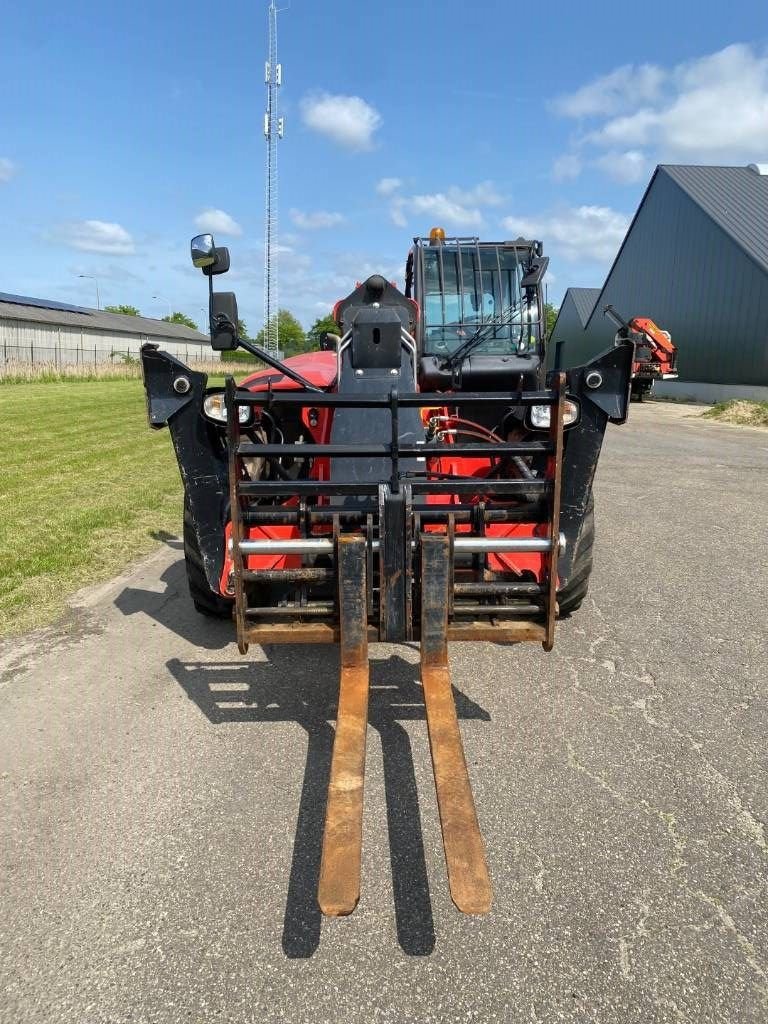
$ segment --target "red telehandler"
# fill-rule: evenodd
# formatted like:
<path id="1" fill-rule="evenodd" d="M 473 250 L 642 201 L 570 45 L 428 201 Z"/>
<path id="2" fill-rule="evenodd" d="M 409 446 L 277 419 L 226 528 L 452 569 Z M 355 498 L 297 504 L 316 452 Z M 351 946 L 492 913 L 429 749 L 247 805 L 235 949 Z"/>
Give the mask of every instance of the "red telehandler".
<path id="1" fill-rule="evenodd" d="M 475 238 L 448 238 L 436 228 L 428 238 L 415 238 L 406 266 L 404 294 L 378 274 L 370 277 L 334 308 L 338 334 L 329 336 L 325 350 L 281 360 L 239 337 L 235 294 L 213 291 L 213 277 L 229 270 L 230 254 L 207 234 L 192 239 L 192 261 L 209 279 L 211 344 L 216 351 L 242 347 L 263 360 L 267 368 L 224 388 L 207 388 L 207 378 L 151 344 L 141 350 L 150 426 L 170 430 L 184 486 L 184 545 L 190 592 L 199 613 L 233 619 L 241 654 L 252 644 L 338 643 L 341 656 L 338 713 L 330 777 L 318 896 L 324 914 L 349 915 L 359 901 L 365 747 L 369 690 L 368 642 L 420 642 L 422 684 L 451 896 L 459 911 L 484 914 L 491 905 L 491 887 L 459 730 L 449 670 L 448 641 L 539 642 L 547 652 L 554 644 L 556 620 L 577 610 L 587 592 L 594 538 L 592 484 L 606 426 L 627 419 L 634 342 L 625 340 L 582 367 L 545 372 L 542 281 L 548 262 L 536 241 L 482 242 Z"/>
<path id="2" fill-rule="evenodd" d="M 607 305 L 604 310 L 604 315 L 609 317 L 619 328 L 616 337 L 617 344 L 630 339 L 635 345 L 635 360 L 633 366 L 631 389 L 631 396 L 641 402 L 652 393 L 655 380 L 671 380 L 678 379 L 677 364 L 677 350 L 671 339 L 669 332 L 662 330 L 649 318 L 636 317 L 626 322 L 616 311 L 612 305 Z"/>

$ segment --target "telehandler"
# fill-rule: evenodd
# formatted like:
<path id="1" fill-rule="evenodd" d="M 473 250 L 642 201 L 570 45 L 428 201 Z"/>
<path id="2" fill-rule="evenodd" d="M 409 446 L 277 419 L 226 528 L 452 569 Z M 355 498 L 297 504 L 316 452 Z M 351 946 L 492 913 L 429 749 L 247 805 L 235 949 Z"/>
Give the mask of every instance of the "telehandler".
<path id="1" fill-rule="evenodd" d="M 184 485 L 184 546 L 190 593 L 199 613 L 232 619 L 241 654 L 252 644 L 339 644 L 340 650 L 339 698 L 317 898 L 325 915 L 349 915 L 359 901 L 365 748 L 369 687 L 369 642 L 419 642 L 422 684 L 451 897 L 459 911 L 479 915 L 491 907 L 491 886 L 459 730 L 449 668 L 448 641 L 536 642 L 552 650 L 557 620 L 578 610 L 587 592 L 594 540 L 593 480 L 606 426 L 626 420 L 634 357 L 631 337 L 581 367 L 544 373 L 543 279 L 548 262 L 538 241 L 482 242 L 476 238 L 450 238 L 439 228 L 414 241 L 406 263 L 404 292 L 378 274 L 370 277 L 334 307 L 337 329 L 321 350 L 281 360 L 238 336 L 236 295 L 213 289 L 213 278 L 229 270 L 230 253 L 206 234 L 192 240 L 192 261 L 209 279 L 211 344 L 217 352 L 243 347 L 266 363 L 265 368 L 223 388 L 207 388 L 207 378 L 151 344 L 141 350 L 150 426 L 169 428 Z"/>

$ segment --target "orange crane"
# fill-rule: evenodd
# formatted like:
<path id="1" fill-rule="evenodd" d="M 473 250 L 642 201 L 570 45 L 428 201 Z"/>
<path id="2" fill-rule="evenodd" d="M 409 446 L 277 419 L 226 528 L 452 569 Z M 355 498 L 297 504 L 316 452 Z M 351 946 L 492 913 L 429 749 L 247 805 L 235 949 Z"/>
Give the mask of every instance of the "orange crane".
<path id="1" fill-rule="evenodd" d="M 606 305 L 604 312 L 619 328 L 616 337 L 617 343 L 628 340 L 635 342 L 635 356 L 631 384 L 631 395 L 639 401 L 651 393 L 655 381 L 677 379 L 677 349 L 671 339 L 670 333 L 661 329 L 650 318 L 636 317 L 627 322 L 616 311 L 612 305 Z"/>

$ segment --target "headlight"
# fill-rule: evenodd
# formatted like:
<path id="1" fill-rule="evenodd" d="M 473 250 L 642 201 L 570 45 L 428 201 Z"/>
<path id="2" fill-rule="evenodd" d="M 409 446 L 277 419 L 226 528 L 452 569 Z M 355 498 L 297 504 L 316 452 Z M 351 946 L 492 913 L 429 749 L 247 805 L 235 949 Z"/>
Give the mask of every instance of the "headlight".
<path id="1" fill-rule="evenodd" d="M 548 405 L 534 405 L 530 407 L 528 418 L 528 425 L 533 429 L 541 430 L 549 429 L 551 420 L 551 412 L 552 406 Z M 564 427 L 570 427 L 578 421 L 580 413 L 580 408 L 577 401 L 570 399 L 566 399 L 564 405 Z"/>
<path id="2" fill-rule="evenodd" d="M 203 410 L 206 416 L 215 421 L 221 423 L 226 424 L 227 420 L 227 412 L 224 393 L 220 392 L 207 395 L 204 400 L 203 405 Z M 241 425 L 249 424 L 251 417 L 251 409 L 247 406 L 238 406 L 238 418 Z"/>

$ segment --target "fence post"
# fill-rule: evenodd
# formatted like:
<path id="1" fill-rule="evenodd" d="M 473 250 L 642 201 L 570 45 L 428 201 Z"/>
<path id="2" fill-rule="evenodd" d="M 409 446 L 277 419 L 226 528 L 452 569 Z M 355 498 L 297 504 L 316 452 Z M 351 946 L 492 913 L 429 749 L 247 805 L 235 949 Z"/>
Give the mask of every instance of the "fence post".
<path id="1" fill-rule="evenodd" d="M 94 344 L 94 368 L 96 367 L 97 363 L 97 347 L 95 342 Z"/>
<path id="2" fill-rule="evenodd" d="M 30 339 L 30 359 L 31 365 L 34 365 L 34 339 Z"/>

